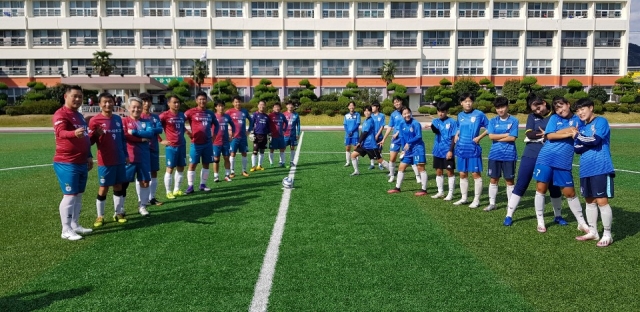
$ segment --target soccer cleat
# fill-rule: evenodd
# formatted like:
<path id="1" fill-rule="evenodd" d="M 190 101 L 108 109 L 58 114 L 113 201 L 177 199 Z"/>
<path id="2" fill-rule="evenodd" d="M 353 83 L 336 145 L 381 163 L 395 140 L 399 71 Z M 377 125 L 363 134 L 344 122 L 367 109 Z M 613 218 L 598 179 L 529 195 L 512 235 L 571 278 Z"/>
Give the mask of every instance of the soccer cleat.
<path id="1" fill-rule="evenodd" d="M 288 167 L 294 167 L 297 165 L 292 161 L 290 162 Z"/>
<path id="2" fill-rule="evenodd" d="M 74 241 L 82 239 L 82 236 L 78 235 L 77 233 L 70 229 L 69 230 L 63 231 L 61 234 L 61 238 L 64 239 L 72 241 Z"/>
<path id="3" fill-rule="evenodd" d="M 505 226 L 511 226 L 513 222 L 512 217 L 506 216 L 508 217 L 505 217 L 503 224 Z"/>
<path id="4" fill-rule="evenodd" d="M 587 233 L 587 234 L 580 236 L 576 237 L 576 240 L 581 241 L 595 240 L 599 240 L 600 239 L 598 234 L 592 233 Z"/>
<path id="5" fill-rule="evenodd" d="M 378 165 L 379 170 L 385 170 L 384 166 L 381 164 Z"/>
<path id="6" fill-rule="evenodd" d="M 465 199 L 461 199 L 453 203 L 453 205 L 461 205 L 466 204 L 469 202 Z"/>
<path id="7" fill-rule="evenodd" d="M 211 191 L 210 187 L 209 189 L 205 184 L 200 184 L 199 188 L 201 192 L 202 191 L 207 192 Z"/>
<path id="8" fill-rule="evenodd" d="M 249 174 L 245 171 L 243 171 L 242 174 L 244 177 L 249 177 Z M 236 175 L 231 176 L 233 175 L 230 175 L 230 178 L 234 178 L 235 176 Z"/>
<path id="9" fill-rule="evenodd" d="M 587 224 L 579 224 L 577 228 L 577 230 L 581 231 L 588 234 L 589 232 L 590 234 L 590 232 L 589 228 Z"/>
<path id="10" fill-rule="evenodd" d="M 224 179 L 226 182 L 231 182 L 232 181 L 230 177 L 229 176 L 225 176 Z"/>
<path id="11" fill-rule="evenodd" d="M 126 223 L 127 221 L 127 220 L 123 214 L 116 214 L 113 216 L 113 220 L 118 222 L 119 223 Z"/>
<path id="12" fill-rule="evenodd" d="M 416 196 L 423 196 L 427 195 L 427 191 L 425 190 L 421 190 L 413 194 Z"/>
<path id="13" fill-rule="evenodd" d="M 220 182 L 220 181 L 219 177 L 214 177 L 214 183 L 216 183 Z"/>
<path id="14" fill-rule="evenodd" d="M 180 190 L 175 190 L 173 193 L 173 195 L 177 197 L 179 196 L 183 196 L 186 194 L 184 193 Z"/>
<path id="15" fill-rule="evenodd" d="M 442 198 L 444 197 L 444 193 L 440 193 L 440 192 L 436 194 L 431 196 L 431 198 L 435 199 Z"/>
<path id="16" fill-rule="evenodd" d="M 479 202 L 474 200 L 469 206 L 469 208 L 474 209 L 479 207 Z"/>
<path id="17" fill-rule="evenodd" d="M 283 163 L 279 163 L 279 167 L 284 168 L 285 166 L 285 164 Z"/>
<path id="18" fill-rule="evenodd" d="M 235 177 L 235 172 L 232 171 L 230 174 L 230 177 L 233 178 Z M 244 176 L 244 171 L 243 174 Z"/>
<path id="19" fill-rule="evenodd" d="M 259 167 L 258 165 L 256 170 L 264 171 L 265 169 L 265 168 L 259 165 Z"/>
<path id="20" fill-rule="evenodd" d="M 560 216 L 558 216 L 554 218 L 554 222 L 562 226 L 564 226 L 568 225 L 568 222 Z"/>
<path id="21" fill-rule="evenodd" d="M 601 240 L 595 245 L 598 247 L 606 247 L 613 243 L 613 241 L 612 237 L 608 236 L 603 236 Z"/>
<path id="22" fill-rule="evenodd" d="M 538 225 L 537 227 L 537 231 L 540 233 L 545 233 L 547 231 L 545 226 L 543 225 Z"/>
<path id="23" fill-rule="evenodd" d="M 451 201 L 453 199 L 453 195 L 454 194 L 450 193 L 443 199 L 446 201 Z"/>
<path id="24" fill-rule="evenodd" d="M 151 205 L 161 206 L 163 203 L 158 201 L 156 198 L 152 198 L 149 202 L 150 206 Z"/>
<path id="25" fill-rule="evenodd" d="M 350 165 L 350 163 L 348 162 L 346 163 L 345 163 L 344 167 L 349 167 Z"/>
<path id="26" fill-rule="evenodd" d="M 495 210 L 497 209 L 495 205 L 490 204 L 490 206 L 489 204 L 486 208 L 482 209 L 486 212 L 490 212 L 489 211 Z"/>
<path id="27" fill-rule="evenodd" d="M 257 170 L 257 166 L 252 167 L 250 168 L 250 172 L 253 172 Z"/>
<path id="28" fill-rule="evenodd" d="M 370 165 L 368 168 L 370 170 L 372 170 L 376 167 L 374 165 Z"/>
<path id="29" fill-rule="evenodd" d="M 168 192 L 167 194 L 166 192 L 166 198 L 169 199 L 174 199 L 176 198 L 173 194 L 172 192 Z"/>
<path id="30" fill-rule="evenodd" d="M 75 233 L 80 234 L 88 234 L 92 232 L 94 230 L 90 229 L 84 228 L 81 226 L 76 227 L 78 228 L 73 229 Z"/>
<path id="31" fill-rule="evenodd" d="M 396 187 L 397 188 L 392 189 L 387 191 L 388 194 L 400 193 L 401 191 L 401 189 Z"/>
<path id="32" fill-rule="evenodd" d="M 140 215 L 144 216 L 148 216 L 149 214 L 149 213 L 146 208 L 147 207 L 142 206 L 140 208 L 139 206 L 139 211 Z"/>
<path id="33" fill-rule="evenodd" d="M 93 227 L 99 227 L 103 226 L 104 222 L 104 218 L 101 216 L 99 217 L 97 217 L 93 225 L 95 226 Z"/>
<path id="34" fill-rule="evenodd" d="M 356 172 L 354 172 L 349 176 L 358 176 L 360 174 L 357 170 Z"/>
<path id="35" fill-rule="evenodd" d="M 193 185 L 192 185 L 188 186 L 188 187 L 185 193 L 185 194 L 189 195 L 188 194 L 194 193 L 194 189 Z"/>
<path id="36" fill-rule="evenodd" d="M 388 182 L 390 183 L 394 182 L 395 177 L 394 176 L 390 176 Z"/>

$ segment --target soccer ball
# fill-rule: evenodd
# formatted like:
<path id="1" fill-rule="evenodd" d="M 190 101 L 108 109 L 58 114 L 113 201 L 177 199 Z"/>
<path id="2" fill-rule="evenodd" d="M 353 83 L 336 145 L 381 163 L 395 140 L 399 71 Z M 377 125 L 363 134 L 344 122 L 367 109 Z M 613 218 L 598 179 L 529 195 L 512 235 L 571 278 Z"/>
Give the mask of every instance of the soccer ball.
<path id="1" fill-rule="evenodd" d="M 282 183 L 283 187 L 288 189 L 293 188 L 294 181 L 290 177 L 286 176 L 288 177 L 283 178 Z"/>

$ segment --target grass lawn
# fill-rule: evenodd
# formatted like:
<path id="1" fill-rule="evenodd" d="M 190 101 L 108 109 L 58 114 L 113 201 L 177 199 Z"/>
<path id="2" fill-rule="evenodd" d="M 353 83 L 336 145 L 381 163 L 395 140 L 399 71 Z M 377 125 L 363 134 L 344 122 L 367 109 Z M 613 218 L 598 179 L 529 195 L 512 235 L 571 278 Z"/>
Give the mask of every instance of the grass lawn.
<path id="1" fill-rule="evenodd" d="M 613 232 L 614 244 L 607 248 L 597 248 L 594 242 L 577 242 L 576 223 L 564 202 L 564 214 L 571 223 L 566 228 L 552 223 L 552 209 L 547 207 L 548 233 L 537 234 L 532 190 L 524 196 L 511 228 L 502 226 L 506 205 L 504 185 L 499 186 L 498 210 L 488 213 L 425 197 L 412 196 L 418 188 L 410 169 L 400 194 L 388 195 L 385 191 L 392 187 L 383 171 L 366 169 L 367 161 L 361 161 L 361 176 L 349 178 L 352 168 L 344 168 L 343 134 L 339 132 L 305 132 L 269 303 L 271 311 L 599 311 L 640 311 L 637 256 L 640 252 L 640 210 L 634 198 L 640 173 L 640 130 L 612 130 L 612 152 L 616 169 L 616 198 L 611 200 L 614 215 Z M 0 193 L 3 216 L 0 220 L 0 264 L 0 311 L 64 311 L 68 310 L 151 311 L 229 311 L 248 310 L 282 196 L 280 182 L 289 169 L 270 167 L 247 178 L 237 177 L 233 182 L 211 183 L 212 193 L 197 192 L 150 209 L 151 215 L 145 219 L 135 212 L 135 192 L 130 188 L 126 207 L 131 216 L 123 226 L 110 221 L 77 243 L 61 240 L 58 206 L 61 195 L 51 164 L 54 146 L 52 134 L 4 134 L 0 136 L 0 180 L 7 186 Z M 80 223 L 88 228 L 95 218 L 96 170 L 90 172 Z M 429 169 L 429 193 L 435 193 L 433 169 Z M 433 143 L 432 133 L 424 132 L 426 144 Z M 481 204 L 487 204 L 487 179 Z M 158 199 L 164 200 L 161 178 Z M 484 154 L 488 154 L 488 140 L 483 140 Z M 114 208 L 109 196 L 106 211 Z"/>

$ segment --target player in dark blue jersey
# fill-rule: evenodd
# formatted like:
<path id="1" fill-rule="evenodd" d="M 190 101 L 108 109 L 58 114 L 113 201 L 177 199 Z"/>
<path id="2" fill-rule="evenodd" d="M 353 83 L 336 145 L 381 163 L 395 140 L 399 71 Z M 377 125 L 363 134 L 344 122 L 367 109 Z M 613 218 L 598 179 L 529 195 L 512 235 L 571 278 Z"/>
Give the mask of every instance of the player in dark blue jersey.
<path id="1" fill-rule="evenodd" d="M 614 198 L 614 185 L 613 180 L 615 174 L 610 151 L 610 129 L 608 121 L 604 117 L 596 116 L 593 111 L 595 103 L 588 99 L 582 99 L 575 102 L 576 113 L 583 122 L 573 134 L 575 152 L 580 155 L 580 182 L 581 192 L 586 202 L 586 215 L 589 226 L 589 233 L 575 238 L 582 241 L 600 239 L 596 246 L 601 247 L 607 247 L 613 242 L 611 233 L 612 211 L 607 198 Z M 601 218 L 604 230 L 601 240 L 597 228 L 598 214 L 598 207 L 601 214 Z"/>
<path id="2" fill-rule="evenodd" d="M 562 188 L 562 192 L 567 199 L 568 204 L 578 223 L 578 229 L 589 234 L 589 229 L 583 217 L 581 204 L 575 193 L 572 171 L 572 163 L 574 154 L 573 143 L 573 135 L 582 122 L 571 110 L 569 101 L 561 97 L 556 97 L 553 102 L 553 106 L 555 113 L 550 119 L 545 130 L 546 141 L 539 153 L 534 170 L 534 175 L 537 182 L 536 187 L 536 193 L 534 201 L 538 223 L 537 230 L 542 233 L 546 232 L 546 228 L 543 215 L 545 203 L 545 194 L 550 184 L 552 184 Z"/>
<path id="3" fill-rule="evenodd" d="M 351 101 L 348 105 L 349 112 L 346 114 L 344 116 L 343 124 L 345 132 L 345 139 L 344 143 L 346 152 L 346 160 L 345 167 L 348 167 L 350 164 L 352 146 L 356 145 L 359 139 L 359 129 L 361 121 L 361 117 L 359 113 L 355 111 L 355 102 Z"/>
<path id="4" fill-rule="evenodd" d="M 372 106 L 366 106 L 364 110 L 365 120 L 362 127 L 362 133 L 356 146 L 355 150 L 351 155 L 351 160 L 354 170 L 351 176 L 359 175 L 358 162 L 358 157 L 363 157 L 367 154 L 370 159 L 378 162 L 380 166 L 386 167 L 388 166 L 387 162 L 382 159 L 376 136 L 377 133 L 374 119 L 372 116 Z"/>
<path id="5" fill-rule="evenodd" d="M 528 187 L 533 177 L 535 164 L 539 153 L 545 141 L 544 132 L 551 115 L 551 106 L 543 99 L 532 93 L 528 96 L 527 101 L 529 108 L 532 113 L 528 116 L 525 132 L 526 136 L 524 140 L 526 144 L 521 159 L 517 176 L 515 187 L 508 202 L 507 214 L 503 223 L 506 226 L 511 226 L 513 221 L 513 215 L 521 199 Z M 555 217 L 553 222 L 563 225 L 569 224 L 561 217 L 562 200 L 561 198 L 562 194 L 560 188 L 553 185 L 548 185 Z"/>
<path id="6" fill-rule="evenodd" d="M 453 141 L 457 132 L 457 121 L 447 116 L 449 107 L 448 103 L 444 102 L 437 102 L 436 106 L 438 118 L 433 120 L 431 126 L 432 131 L 435 135 L 433 150 L 433 168 L 436 169 L 436 177 L 437 193 L 431 198 L 443 198 L 448 201 L 452 200 L 455 186 L 455 179 L 454 172 L 455 168 L 454 147 Z M 444 194 L 444 182 L 443 171 L 447 170 L 448 180 L 448 193 L 446 198 Z"/>
<path id="7" fill-rule="evenodd" d="M 484 113 L 473 108 L 473 103 L 476 97 L 468 92 L 460 96 L 460 102 L 464 110 L 458 114 L 457 125 L 458 123 L 458 131 L 455 141 L 455 155 L 457 156 L 458 168 L 460 175 L 460 181 L 461 199 L 453 204 L 460 205 L 468 203 L 467 199 L 469 184 L 467 178 L 470 171 L 474 179 L 474 201 L 468 206 L 471 208 L 478 208 L 483 185 L 481 173 L 483 171 L 482 160 L 482 149 L 479 143 L 487 134 L 486 130 L 480 135 L 480 129 L 488 127 L 488 119 Z"/>
<path id="8" fill-rule="evenodd" d="M 492 145 L 489 152 L 488 160 L 488 174 L 490 178 L 489 193 L 489 204 L 483 211 L 491 211 L 496 209 L 496 198 L 498 191 L 498 182 L 503 175 L 506 182 L 507 201 L 511 196 L 514 186 L 515 172 L 517 156 L 517 151 L 515 141 L 518 136 L 518 129 L 519 123 L 518 119 L 509 114 L 509 101 L 506 97 L 500 96 L 495 99 L 493 104 L 498 115 L 490 120 L 487 130 L 492 141 Z"/>
<path id="9" fill-rule="evenodd" d="M 252 168 L 249 170 L 252 172 L 265 169 L 262 164 L 266 147 L 271 129 L 271 121 L 269 117 L 265 112 L 266 102 L 261 100 L 258 104 L 256 113 L 255 111 L 251 119 L 253 123 L 253 133 L 254 137 L 252 161 Z"/>
<path id="10" fill-rule="evenodd" d="M 425 144 L 422 138 L 422 126 L 418 121 L 412 118 L 411 110 L 407 106 L 402 109 L 403 122 L 400 124 L 396 124 L 403 146 L 402 150 L 406 153 L 402 159 L 398 169 L 398 174 L 395 188 L 388 191 L 389 194 L 398 193 L 400 192 L 404 176 L 404 171 L 408 165 L 416 165 L 418 169 L 422 188 L 413 195 L 418 196 L 423 196 L 427 195 L 427 174 L 425 170 L 426 158 Z"/>

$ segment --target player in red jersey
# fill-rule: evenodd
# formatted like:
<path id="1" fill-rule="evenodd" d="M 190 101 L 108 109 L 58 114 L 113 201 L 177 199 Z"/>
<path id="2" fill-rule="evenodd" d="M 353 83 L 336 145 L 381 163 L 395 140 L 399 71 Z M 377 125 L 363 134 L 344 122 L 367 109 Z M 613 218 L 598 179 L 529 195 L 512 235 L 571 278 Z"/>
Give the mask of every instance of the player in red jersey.
<path id="1" fill-rule="evenodd" d="M 207 100 L 207 95 L 203 92 L 199 92 L 196 96 L 197 107 L 189 109 L 185 113 L 185 120 L 189 122 L 191 130 L 186 133 L 191 139 L 191 143 L 189 156 L 190 162 L 187 174 L 188 189 L 186 191 L 186 195 L 194 192 L 195 169 L 201 160 L 203 168 L 200 173 L 200 191 L 210 191 L 211 189 L 206 186 L 209 174 L 209 164 L 214 162 L 213 155 L 212 138 L 216 135 L 211 133 L 218 130 L 218 124 L 214 113 L 210 110 L 206 108 Z"/>
<path id="2" fill-rule="evenodd" d="M 230 182 L 230 163 L 229 159 L 230 149 L 230 134 L 235 133 L 235 126 L 230 116 L 224 112 L 225 103 L 217 98 L 215 104 L 216 112 L 216 116 L 218 123 L 218 128 L 217 133 L 213 141 L 214 169 L 214 182 L 219 182 L 219 173 L 218 175 L 220 156 L 222 155 L 224 159 L 225 174 L 224 179 L 225 181 Z"/>
<path id="3" fill-rule="evenodd" d="M 166 197 L 169 199 L 176 199 L 174 197 L 184 195 L 180 190 L 180 186 L 183 176 L 184 167 L 186 164 L 186 142 L 184 137 L 185 129 L 185 117 L 183 113 L 179 111 L 180 103 L 180 99 L 174 95 L 170 95 L 168 99 L 169 110 L 160 114 L 160 121 L 166 135 L 166 139 L 159 142 L 165 146 L 166 168 L 164 179 L 166 191 Z M 171 176 L 174 171 L 174 167 L 176 169 L 174 177 L 174 187 L 172 192 L 172 181 Z"/>
<path id="4" fill-rule="evenodd" d="M 273 111 L 268 115 L 271 122 L 271 140 L 269 146 L 270 149 L 269 158 L 270 165 L 273 165 L 273 158 L 274 150 L 278 149 L 280 153 L 279 167 L 285 167 L 285 156 L 284 152 L 286 147 L 284 134 L 288 127 L 288 123 L 286 117 L 281 111 L 281 104 L 277 102 L 273 104 Z"/>
<path id="5" fill-rule="evenodd" d="M 234 169 L 235 165 L 235 157 L 237 152 L 240 151 L 242 158 L 242 175 L 248 177 L 247 169 L 248 161 L 247 157 L 248 145 L 247 138 L 253 129 L 253 123 L 252 118 L 248 111 L 241 107 L 242 101 L 241 97 L 235 96 L 233 99 L 233 107 L 225 112 L 232 118 L 236 130 L 232 138 L 230 145 L 230 162 L 231 172 L 230 177 L 235 178 L 235 173 Z M 248 120 L 249 127 L 247 130 L 247 121 Z"/>

